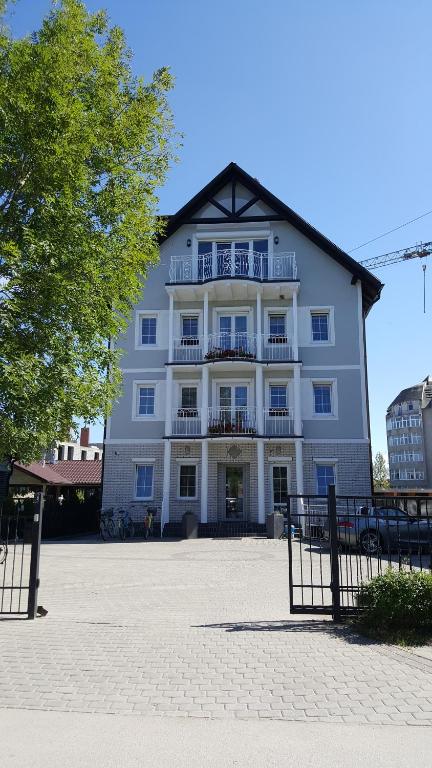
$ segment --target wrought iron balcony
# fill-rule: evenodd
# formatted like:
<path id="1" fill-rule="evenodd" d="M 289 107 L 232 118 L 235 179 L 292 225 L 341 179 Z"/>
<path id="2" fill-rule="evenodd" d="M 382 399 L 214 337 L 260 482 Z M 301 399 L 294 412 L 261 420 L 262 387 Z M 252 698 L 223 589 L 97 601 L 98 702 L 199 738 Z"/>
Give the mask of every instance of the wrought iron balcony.
<path id="1" fill-rule="evenodd" d="M 209 336 L 208 351 L 204 357 L 207 361 L 229 359 L 252 360 L 256 359 L 256 335 L 244 333 L 228 333 L 221 334 L 213 334 Z"/>
<path id="2" fill-rule="evenodd" d="M 228 249 L 224 251 L 198 255 L 172 256 L 169 275 L 171 283 L 200 283 L 217 279 L 246 279 L 262 281 L 297 280 L 297 269 L 295 252 L 283 252 L 272 254 L 264 254 L 259 252 L 236 249 Z"/>
<path id="3" fill-rule="evenodd" d="M 249 407 L 209 407 L 208 428 L 208 433 L 213 436 L 230 434 L 241 435 L 255 435 L 257 431 L 256 426 L 256 409 Z"/>
<path id="4" fill-rule="evenodd" d="M 261 337 L 262 341 L 261 345 L 262 353 L 261 358 L 258 351 L 258 335 L 245 333 L 226 333 L 222 334 L 209 334 L 208 339 L 208 351 L 204 353 L 204 341 L 202 336 L 187 336 L 173 339 L 173 361 L 177 363 L 191 363 L 204 361 L 211 362 L 225 360 L 240 360 L 253 362 L 259 359 L 268 362 L 285 362 L 294 360 L 292 341 L 288 336 L 271 336 L 263 333 Z"/>

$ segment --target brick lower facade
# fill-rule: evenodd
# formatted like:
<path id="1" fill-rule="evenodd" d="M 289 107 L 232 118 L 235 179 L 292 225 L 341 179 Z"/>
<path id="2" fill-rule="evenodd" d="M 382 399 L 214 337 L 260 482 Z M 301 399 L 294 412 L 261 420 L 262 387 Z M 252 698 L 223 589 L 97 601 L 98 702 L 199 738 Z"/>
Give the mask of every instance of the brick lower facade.
<path id="1" fill-rule="evenodd" d="M 160 510 L 162 506 L 164 451 L 164 441 L 142 445 L 112 444 L 106 445 L 103 490 L 103 507 L 129 508 L 133 518 L 142 519 L 145 509 L 152 504 Z M 244 467 L 244 496 L 245 516 L 252 523 L 258 523 L 258 474 L 257 447 L 255 442 L 219 442 L 210 440 L 208 450 L 208 523 L 225 518 L 225 466 L 230 465 Z M 303 443 L 303 474 L 305 494 L 316 494 L 316 461 L 327 459 L 335 462 L 337 492 L 342 495 L 369 495 L 371 491 L 369 448 L 367 443 L 308 443 Z M 201 470 L 201 443 L 197 441 L 188 443 L 172 442 L 171 458 L 169 518 L 171 522 L 179 522 L 186 511 L 192 511 L 200 518 Z M 265 514 L 272 512 L 272 477 L 271 466 L 279 463 L 289 467 L 290 493 L 297 493 L 297 476 L 294 443 L 271 442 L 265 443 Z M 154 496 L 152 501 L 134 501 L 136 464 L 147 459 L 154 465 Z M 197 461 L 197 478 L 196 499 L 183 500 L 178 497 L 179 467 L 183 458 L 186 462 Z"/>

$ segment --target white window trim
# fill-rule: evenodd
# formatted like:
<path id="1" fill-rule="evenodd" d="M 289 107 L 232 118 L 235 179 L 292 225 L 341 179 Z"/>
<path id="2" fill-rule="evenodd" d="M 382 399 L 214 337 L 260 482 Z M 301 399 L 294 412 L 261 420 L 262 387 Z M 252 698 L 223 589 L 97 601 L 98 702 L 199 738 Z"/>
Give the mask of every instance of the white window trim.
<path id="1" fill-rule="evenodd" d="M 276 314 L 285 316 L 285 335 L 287 338 L 287 343 L 289 343 L 291 337 L 289 330 L 289 315 L 292 308 L 287 308 L 283 306 L 277 307 L 264 307 L 264 342 L 266 347 L 269 346 L 268 339 L 270 335 L 270 315 Z"/>
<path id="2" fill-rule="evenodd" d="M 213 307 L 212 314 L 212 333 L 216 335 L 220 334 L 219 327 L 219 319 L 220 315 L 233 317 L 236 316 L 246 316 L 247 320 L 247 328 L 246 333 L 250 336 L 253 332 L 253 318 L 254 316 L 253 307 L 249 305 L 233 307 Z M 235 332 L 233 329 L 231 333 Z"/>
<path id="3" fill-rule="evenodd" d="M 289 408 L 290 406 L 290 383 L 292 383 L 292 379 L 286 379 L 282 378 L 280 379 L 269 379 L 265 381 L 264 404 L 265 409 L 270 409 L 271 407 L 270 392 L 271 386 L 285 386 L 287 395 L 286 400 L 286 407 Z"/>
<path id="4" fill-rule="evenodd" d="M 134 380 L 132 388 L 132 421 L 159 421 L 163 420 L 163 416 L 158 413 L 159 404 L 161 399 L 159 396 L 159 389 L 162 383 L 161 381 L 151 380 Z M 155 391 L 154 404 L 154 414 L 148 415 L 139 414 L 138 399 L 139 391 L 140 387 L 153 387 Z"/>
<path id="5" fill-rule="evenodd" d="M 287 467 L 287 481 L 288 495 L 291 491 L 291 466 L 292 458 L 290 457 L 287 458 L 283 457 L 271 457 L 273 458 L 268 460 L 271 461 L 270 468 L 271 503 L 271 508 L 274 512 L 275 506 L 274 496 L 273 471 L 274 467 Z"/>
<path id="6" fill-rule="evenodd" d="M 182 408 L 182 388 L 187 387 L 195 387 L 197 390 L 197 409 L 199 410 L 201 406 L 201 381 L 196 379 L 194 380 L 183 380 L 177 380 L 176 395 L 176 410 Z"/>
<path id="7" fill-rule="evenodd" d="M 314 471 L 315 477 L 314 476 L 316 492 L 318 495 L 318 481 L 316 471 L 316 466 L 321 465 L 328 466 L 332 466 L 334 471 L 334 483 L 337 492 L 338 481 L 338 477 L 337 468 L 338 459 L 333 457 L 329 457 L 327 458 L 313 458 L 313 462 L 315 467 Z"/>
<path id="8" fill-rule="evenodd" d="M 174 337 L 179 339 L 183 338 L 183 328 L 182 326 L 184 317 L 198 317 L 198 338 L 203 337 L 203 310 L 197 309 L 183 309 L 183 308 L 175 313 L 175 324 Z"/>
<path id="9" fill-rule="evenodd" d="M 161 319 L 159 311 L 143 310 L 136 310 L 135 317 L 135 350 L 155 350 L 162 349 L 161 344 Z M 142 344 L 141 339 L 141 320 L 146 317 L 156 319 L 156 344 Z"/>
<path id="10" fill-rule="evenodd" d="M 334 314 L 334 306 L 311 306 L 309 309 L 309 338 L 311 346 L 335 346 Z M 312 314 L 328 314 L 328 341 L 319 341 L 313 340 L 312 325 Z"/>
<path id="11" fill-rule="evenodd" d="M 314 378 L 311 382 L 312 414 L 312 418 L 315 420 L 334 420 L 338 419 L 338 402 L 337 383 L 337 379 L 320 379 Z M 330 386 L 331 390 L 331 413 L 316 413 L 315 410 L 314 386 Z"/>
<path id="12" fill-rule="evenodd" d="M 134 501 L 150 501 L 154 500 L 154 485 L 155 479 L 154 460 L 142 460 L 135 462 L 134 477 L 134 493 L 133 495 Z M 152 481 L 151 496 L 147 497 L 141 497 L 137 495 L 137 468 L 140 466 L 151 466 L 153 470 L 152 475 Z"/>
<path id="13" fill-rule="evenodd" d="M 177 471 L 177 500 L 187 502 L 194 501 L 198 501 L 198 468 L 200 461 L 197 459 L 177 459 L 178 466 Z M 196 470 L 195 475 L 195 496 L 191 497 L 187 496 L 180 496 L 180 474 L 182 466 L 195 466 Z"/>
<path id="14" fill-rule="evenodd" d="M 247 386 L 247 408 L 251 408 L 255 407 L 255 399 L 254 382 L 250 379 L 242 379 L 231 378 L 227 379 L 213 379 L 212 386 L 212 407 L 221 408 L 219 400 L 219 390 L 221 386 L 230 386 L 232 387 L 238 385 L 243 386 Z M 232 405 L 233 409 L 236 406 Z"/>

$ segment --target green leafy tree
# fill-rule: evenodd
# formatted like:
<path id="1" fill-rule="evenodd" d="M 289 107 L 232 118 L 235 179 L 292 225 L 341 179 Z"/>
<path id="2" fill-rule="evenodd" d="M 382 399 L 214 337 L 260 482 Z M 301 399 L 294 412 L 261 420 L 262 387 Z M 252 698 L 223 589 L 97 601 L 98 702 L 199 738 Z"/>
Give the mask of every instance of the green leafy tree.
<path id="1" fill-rule="evenodd" d="M 167 68 L 157 71 L 149 83 L 132 75 L 131 57 L 121 28 L 110 26 L 105 12 L 89 14 L 81 0 L 61 0 L 53 4 L 39 31 L 21 39 L 14 39 L 2 23 L 0 30 L 0 459 L 29 461 L 38 457 L 54 440 L 64 438 L 79 417 L 90 423 L 107 413 L 119 389 L 118 351 L 109 347 L 108 340 L 124 332 L 131 309 L 143 288 L 148 269 L 157 262 L 157 237 L 162 225 L 157 216 L 157 188 L 163 183 L 174 152 L 175 133 L 167 96 L 173 81 Z M 0 0 L 0 21 L 4 19 L 5 1 Z"/>
<path id="2" fill-rule="evenodd" d="M 373 462 L 373 474 L 374 488 L 375 490 L 388 488 L 389 486 L 388 470 L 384 456 L 381 452 L 377 452 L 377 453 Z"/>

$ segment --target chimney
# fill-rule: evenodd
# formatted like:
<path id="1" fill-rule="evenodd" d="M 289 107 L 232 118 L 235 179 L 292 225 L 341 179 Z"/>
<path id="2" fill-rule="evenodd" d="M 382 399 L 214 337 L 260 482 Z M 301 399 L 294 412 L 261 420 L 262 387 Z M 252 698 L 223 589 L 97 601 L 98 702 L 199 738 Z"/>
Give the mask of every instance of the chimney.
<path id="1" fill-rule="evenodd" d="M 89 445 L 89 441 L 90 431 L 89 427 L 82 427 L 80 433 L 80 445 L 84 447 L 88 447 Z"/>

